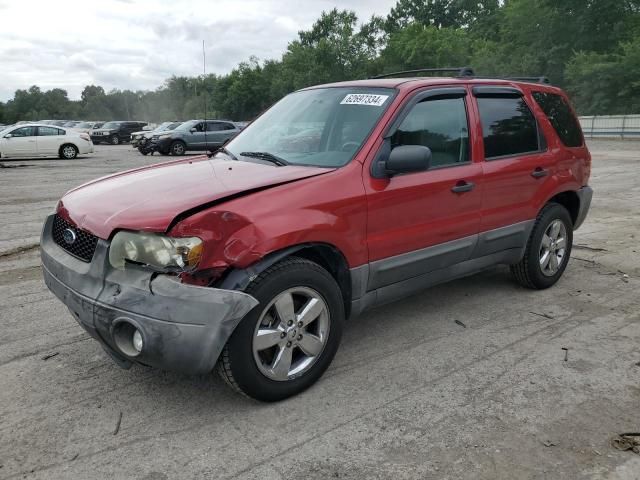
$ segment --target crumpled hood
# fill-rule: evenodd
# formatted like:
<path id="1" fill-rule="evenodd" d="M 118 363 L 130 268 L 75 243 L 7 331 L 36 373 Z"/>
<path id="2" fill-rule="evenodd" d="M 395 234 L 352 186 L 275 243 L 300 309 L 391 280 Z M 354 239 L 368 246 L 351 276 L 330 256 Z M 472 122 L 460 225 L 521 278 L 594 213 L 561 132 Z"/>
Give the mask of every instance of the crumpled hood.
<path id="1" fill-rule="evenodd" d="M 61 200 L 58 212 L 81 228 L 107 240 L 115 229 L 126 229 L 162 232 L 167 230 L 174 218 L 185 211 L 237 194 L 327 173 L 334 169 L 293 166 L 280 167 L 241 161 L 210 159 L 204 156 L 145 167 L 116 174 L 90 182 L 68 192 Z"/>

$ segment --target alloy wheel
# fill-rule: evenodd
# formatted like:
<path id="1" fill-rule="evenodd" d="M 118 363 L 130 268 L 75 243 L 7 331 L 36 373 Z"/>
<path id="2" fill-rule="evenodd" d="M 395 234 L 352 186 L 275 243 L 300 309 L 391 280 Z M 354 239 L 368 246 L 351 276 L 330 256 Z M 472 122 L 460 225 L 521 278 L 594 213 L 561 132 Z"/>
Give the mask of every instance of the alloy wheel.
<path id="1" fill-rule="evenodd" d="M 549 277 L 555 275 L 561 267 L 566 257 L 567 237 L 567 232 L 566 227 L 561 220 L 555 219 L 547 228 L 542 237 L 539 253 L 539 261 L 541 270 L 544 275 Z"/>
<path id="2" fill-rule="evenodd" d="M 71 159 L 75 158 L 76 154 L 76 149 L 72 146 L 69 145 L 64 147 L 62 151 L 63 155 L 66 159 Z"/>
<path id="3" fill-rule="evenodd" d="M 255 362 L 260 372 L 271 380 L 286 381 L 301 376 L 313 366 L 321 355 L 329 337 L 330 321 L 329 309 L 323 297 L 316 291 L 307 287 L 295 287 L 282 292 L 269 303 L 260 316 L 255 329 L 252 348 Z"/>

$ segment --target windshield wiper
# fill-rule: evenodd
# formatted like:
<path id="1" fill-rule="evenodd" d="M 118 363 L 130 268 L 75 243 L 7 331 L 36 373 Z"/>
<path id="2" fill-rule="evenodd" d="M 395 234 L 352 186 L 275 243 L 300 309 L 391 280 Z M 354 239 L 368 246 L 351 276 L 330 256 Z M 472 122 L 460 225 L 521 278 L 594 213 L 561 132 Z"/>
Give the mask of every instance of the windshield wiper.
<path id="1" fill-rule="evenodd" d="M 218 153 L 223 153 L 230 157 L 232 160 L 236 160 L 237 161 L 238 159 L 234 154 L 225 147 L 221 146 L 212 151 L 208 154 L 209 158 L 210 158 L 214 156 Z"/>
<path id="2" fill-rule="evenodd" d="M 279 157 L 268 152 L 241 152 L 240 155 L 243 156 L 268 161 L 278 166 L 284 166 L 289 165 L 289 162 Z"/>

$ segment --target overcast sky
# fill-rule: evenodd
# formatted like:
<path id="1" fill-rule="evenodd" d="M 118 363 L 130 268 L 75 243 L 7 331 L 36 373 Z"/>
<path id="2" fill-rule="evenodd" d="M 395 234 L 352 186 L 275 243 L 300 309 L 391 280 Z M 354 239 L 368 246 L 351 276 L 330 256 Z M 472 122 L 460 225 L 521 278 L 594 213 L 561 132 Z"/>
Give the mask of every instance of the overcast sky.
<path id="1" fill-rule="evenodd" d="M 211 73 L 227 73 L 240 62 L 254 55 L 261 59 L 280 58 L 288 42 L 296 38 L 298 30 L 309 28 L 322 11 L 336 7 L 355 10 L 362 23 L 375 13 L 385 15 L 397 0 L 268 0 L 97 0 L 93 1 L 59 0 L 0 0 L 0 102 L 12 98 L 15 90 L 36 84 L 44 89 L 65 88 L 72 99 L 77 99 L 86 84 L 102 85 L 105 89 L 155 89 L 170 75 L 197 75 L 202 73 L 202 39 L 207 43 L 207 71 Z"/>

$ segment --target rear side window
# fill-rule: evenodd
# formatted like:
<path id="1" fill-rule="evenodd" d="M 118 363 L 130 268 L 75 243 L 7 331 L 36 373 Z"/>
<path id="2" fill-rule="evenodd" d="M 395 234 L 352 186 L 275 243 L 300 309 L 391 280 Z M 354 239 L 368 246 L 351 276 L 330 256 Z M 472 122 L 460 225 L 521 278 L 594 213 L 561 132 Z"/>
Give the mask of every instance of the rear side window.
<path id="1" fill-rule="evenodd" d="M 477 98 L 483 131 L 485 158 L 490 159 L 500 157 L 518 155 L 540 151 L 537 123 L 533 114 L 522 97 L 508 97 L 481 97 Z"/>
<path id="2" fill-rule="evenodd" d="M 38 135 L 41 136 L 53 136 L 64 135 L 66 131 L 53 127 L 39 127 L 38 130 Z"/>
<path id="3" fill-rule="evenodd" d="M 533 97 L 548 118 L 563 144 L 568 147 L 580 147 L 583 143 L 582 132 L 579 124 L 566 101 L 562 96 L 556 94 L 545 92 L 533 92 Z"/>

